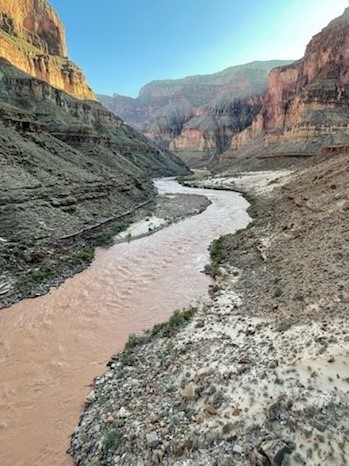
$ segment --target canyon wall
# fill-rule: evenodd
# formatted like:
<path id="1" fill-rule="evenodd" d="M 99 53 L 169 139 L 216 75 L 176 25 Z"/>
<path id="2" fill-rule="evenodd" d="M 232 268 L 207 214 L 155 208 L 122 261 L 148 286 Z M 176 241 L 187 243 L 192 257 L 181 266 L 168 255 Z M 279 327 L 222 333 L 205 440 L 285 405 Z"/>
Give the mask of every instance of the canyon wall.
<path id="1" fill-rule="evenodd" d="M 149 140 L 94 100 L 94 94 L 86 84 L 82 72 L 67 59 L 63 27 L 54 11 L 45 0 L 30 0 L 10 1 L 0 0 L 0 266 L 0 307 L 9 305 L 19 299 L 43 293 L 72 274 L 83 269 L 92 258 L 94 246 L 111 240 L 134 211 L 151 203 L 156 195 L 152 182 L 152 177 L 185 175 L 190 171 L 180 159 Z"/>
<path id="2" fill-rule="evenodd" d="M 15 66 L 34 77 L 44 80 L 56 88 L 64 90 L 78 98 L 95 100 L 95 96 L 92 90 L 88 85 L 81 70 L 67 58 L 67 51 L 64 28 L 56 13 L 46 0 L 0 0 L 0 53 L 2 57 L 7 59 Z"/>
<path id="3" fill-rule="evenodd" d="M 269 72 L 273 67 L 290 62 L 280 61 L 271 61 L 267 62 L 255 62 L 244 65 L 234 66 L 215 74 L 189 77 L 183 79 L 155 81 L 148 84 L 141 89 L 138 97 L 134 99 L 120 95 L 108 96 L 98 96 L 99 100 L 110 110 L 119 115 L 128 123 L 138 128 L 148 137 L 176 153 L 193 165 L 204 163 L 216 157 L 230 146 L 233 135 L 250 125 L 255 115 L 259 112 L 261 105 L 260 95 L 264 93 L 267 87 Z"/>
<path id="4" fill-rule="evenodd" d="M 265 96 L 262 110 L 255 118 L 251 126 L 233 138 L 230 151 L 225 154 L 223 158 L 235 157 L 234 150 L 243 153 L 249 150 L 269 152 L 275 154 L 283 154 L 295 155 L 303 153 L 304 155 L 316 153 L 324 146 L 338 143 L 342 144 L 349 141 L 349 110 L 348 106 L 349 98 L 349 9 L 346 9 L 342 16 L 334 20 L 318 34 L 313 37 L 306 49 L 304 58 L 290 65 L 274 69 L 270 74 L 267 92 Z"/>

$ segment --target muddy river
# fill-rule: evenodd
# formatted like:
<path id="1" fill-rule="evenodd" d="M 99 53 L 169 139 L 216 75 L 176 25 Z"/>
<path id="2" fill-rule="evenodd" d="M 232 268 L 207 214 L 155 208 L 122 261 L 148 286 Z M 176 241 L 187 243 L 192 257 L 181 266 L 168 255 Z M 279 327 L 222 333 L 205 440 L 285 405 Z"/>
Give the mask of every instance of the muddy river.
<path id="1" fill-rule="evenodd" d="M 176 308 L 186 307 L 194 300 L 207 295 L 210 279 L 202 271 L 209 258 L 207 247 L 218 236 L 246 226 L 248 219 L 246 212 L 247 202 L 239 195 L 232 192 L 185 188 L 172 180 L 159 180 L 156 184 L 160 193 L 192 193 L 206 195 L 212 202 L 205 212 L 172 225 L 150 236 L 127 243 L 117 244 L 107 250 L 99 249 L 90 267 L 45 296 L 22 302 L 0 312 L 0 466 L 72 466 L 72 461 L 65 452 L 69 445 L 69 437 L 76 425 L 87 393 L 93 378 L 103 372 L 110 356 L 122 349 L 130 333 L 151 327 L 158 322 L 167 320 Z"/>

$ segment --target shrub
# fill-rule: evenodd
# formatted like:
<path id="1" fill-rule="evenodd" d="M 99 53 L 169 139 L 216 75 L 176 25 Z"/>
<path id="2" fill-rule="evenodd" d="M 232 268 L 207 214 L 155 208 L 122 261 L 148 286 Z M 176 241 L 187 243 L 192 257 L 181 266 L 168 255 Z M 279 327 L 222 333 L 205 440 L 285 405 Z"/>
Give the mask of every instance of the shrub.
<path id="1" fill-rule="evenodd" d="M 273 298 L 278 298 L 282 296 L 283 295 L 283 291 L 281 287 L 277 287 L 274 291 L 273 296 Z"/>
<path id="2" fill-rule="evenodd" d="M 91 246 L 86 246 L 78 251 L 77 251 L 72 254 L 72 258 L 73 262 L 79 263 L 82 262 L 88 262 L 92 260 L 94 256 L 94 248 Z"/>
<path id="3" fill-rule="evenodd" d="M 120 223 L 100 233 L 95 236 L 93 241 L 96 246 L 108 246 L 112 244 L 115 236 L 126 229 L 130 225 L 131 221 L 132 220 L 128 220 Z"/>
<path id="4" fill-rule="evenodd" d="M 31 278 L 37 283 L 42 283 L 48 277 L 48 273 L 46 270 L 39 268 L 38 268 L 31 271 Z"/>
<path id="5" fill-rule="evenodd" d="M 165 337 L 171 336 L 182 327 L 192 319 L 197 309 L 195 307 L 191 307 L 185 310 L 176 310 L 170 318 L 168 322 L 158 323 L 160 324 L 155 324 L 153 328 L 139 335 L 131 334 L 125 346 L 125 350 L 122 354 L 121 358 L 121 362 L 125 361 L 128 363 L 130 356 L 129 351 L 133 350 L 137 346 L 143 345 L 151 341 L 155 336 L 159 335 Z M 135 362 L 133 358 L 131 358 L 131 365 Z"/>
<path id="6" fill-rule="evenodd" d="M 121 435 L 119 431 L 115 429 L 110 429 L 104 434 L 103 441 L 102 440 L 104 451 L 112 450 L 116 450 L 118 447 L 120 443 L 121 439 Z"/>

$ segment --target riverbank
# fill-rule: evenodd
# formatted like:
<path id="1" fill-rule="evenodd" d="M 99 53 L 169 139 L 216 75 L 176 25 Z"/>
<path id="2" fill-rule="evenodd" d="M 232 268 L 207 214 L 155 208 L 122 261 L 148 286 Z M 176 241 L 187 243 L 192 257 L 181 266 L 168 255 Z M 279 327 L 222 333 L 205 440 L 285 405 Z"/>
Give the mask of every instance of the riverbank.
<path id="1" fill-rule="evenodd" d="M 216 279 L 209 302 L 199 306 L 188 324 L 178 317 L 178 325 L 159 327 L 139 339 L 132 339 L 124 352 L 112 358 L 108 372 L 96 380 L 80 425 L 72 437 L 71 453 L 77 465 L 102 466 L 109 464 L 145 466 L 155 464 L 183 466 L 226 465 L 236 464 L 257 466 L 288 465 L 349 464 L 349 431 L 347 426 L 349 382 L 349 326 L 347 316 L 349 310 L 348 235 L 349 190 L 348 185 L 349 155 L 334 158 L 316 157 L 295 170 L 254 189 L 256 219 L 251 227 L 234 235 L 228 235 L 213 243 L 211 271 Z M 240 189 L 246 189 L 241 178 Z"/>
<path id="2" fill-rule="evenodd" d="M 69 235 L 54 243 L 43 245 L 34 251 L 27 250 L 24 262 L 23 253 L 17 255 L 14 250 L 8 266 L 0 276 L 0 309 L 11 305 L 25 298 L 33 298 L 47 293 L 53 287 L 57 287 L 67 279 L 82 271 L 90 265 L 95 255 L 95 247 L 107 247 L 112 245 L 115 241 L 130 240 L 151 234 L 171 224 L 187 217 L 201 213 L 210 205 L 210 201 L 203 196 L 191 195 L 156 196 L 152 201 L 142 203 L 137 207 L 116 218 L 112 218 L 95 228 L 90 228 L 73 235 Z M 0 237 L 0 254 L 6 255 L 7 243 L 2 243 Z"/>
<path id="3" fill-rule="evenodd" d="M 73 460 L 65 453 L 69 446 L 71 433 L 74 429 L 93 379 L 104 372 L 110 356 L 122 350 L 130 334 L 151 328 L 157 323 L 168 320 L 176 308 L 186 308 L 199 299 L 208 298 L 208 289 L 213 280 L 202 272 L 209 259 L 208 247 L 214 239 L 233 230 L 245 227 L 250 219 L 246 213 L 247 203 L 240 195 L 227 191 L 199 190 L 182 187 L 173 180 L 162 179 L 155 181 L 159 194 L 203 195 L 213 202 L 201 213 L 172 224 L 149 236 L 116 244 L 108 248 L 98 248 L 94 261 L 86 269 L 43 296 L 22 301 L 0 312 L 1 339 L 0 390 L 0 462 L 2 466 L 48 466 L 70 466 Z"/>

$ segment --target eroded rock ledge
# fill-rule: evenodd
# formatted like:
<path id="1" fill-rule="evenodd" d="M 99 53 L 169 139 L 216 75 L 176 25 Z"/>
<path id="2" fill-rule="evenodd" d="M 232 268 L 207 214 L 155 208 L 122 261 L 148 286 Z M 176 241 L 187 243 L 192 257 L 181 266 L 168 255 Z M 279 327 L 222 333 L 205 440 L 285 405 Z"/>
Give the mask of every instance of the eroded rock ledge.
<path id="1" fill-rule="evenodd" d="M 1 56 L 7 59 L 15 66 L 33 76 L 43 80 L 55 87 L 66 91 L 78 98 L 95 100 L 94 92 L 88 85 L 80 68 L 68 59 L 64 27 L 54 10 L 46 0 L 0 0 L 0 42 Z"/>
<path id="2" fill-rule="evenodd" d="M 156 196 L 150 178 L 183 174 L 189 171 L 180 160 L 168 152 L 160 149 L 96 102 L 79 100 L 41 80 L 35 79 L 14 67 L 6 59 L 0 59 L 0 166 L 0 306 L 6 306 L 21 298 L 35 295 L 47 289 L 46 282 L 53 279 L 56 286 L 62 279 L 61 268 L 66 268 L 64 276 L 83 266 L 83 260 L 74 265 L 70 262 L 76 252 L 81 260 L 87 255 L 75 250 L 84 247 L 82 232 L 91 233 L 124 221 L 127 214 L 150 201 Z"/>
<path id="3" fill-rule="evenodd" d="M 313 155 L 319 152 L 322 147 L 327 145 L 349 143 L 348 118 L 349 77 L 348 72 L 349 57 L 348 53 L 349 7 L 341 16 L 330 22 L 328 26 L 312 38 L 307 47 L 303 58 L 287 66 L 278 67 L 271 71 L 262 110 L 255 118 L 251 126 L 235 136 L 232 141 L 231 148 L 224 156 L 227 160 L 239 156 L 268 154 L 272 156 L 281 154 L 292 155 Z"/>

